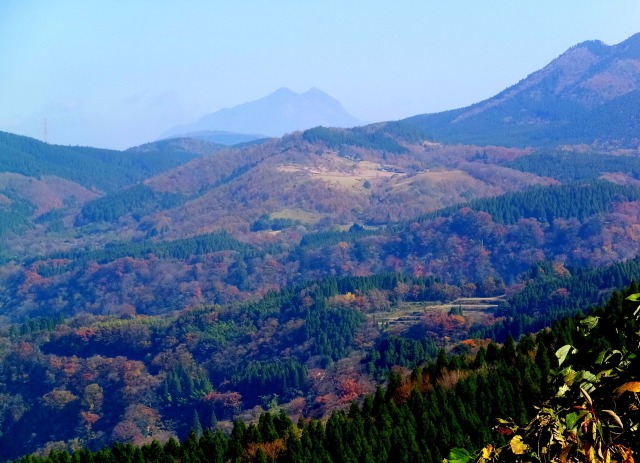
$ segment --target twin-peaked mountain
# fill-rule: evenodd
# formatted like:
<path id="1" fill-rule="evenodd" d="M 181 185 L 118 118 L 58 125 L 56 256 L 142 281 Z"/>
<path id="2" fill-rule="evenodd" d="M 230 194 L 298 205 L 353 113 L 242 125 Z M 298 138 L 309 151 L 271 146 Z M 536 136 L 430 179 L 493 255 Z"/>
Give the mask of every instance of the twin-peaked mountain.
<path id="1" fill-rule="evenodd" d="M 263 98 L 214 112 L 203 117 L 195 123 L 172 128 L 163 133 L 162 138 L 186 137 L 201 138 L 220 143 L 231 144 L 249 141 L 247 137 L 254 139 L 268 137 L 279 137 L 287 133 L 319 126 L 340 127 L 351 127 L 361 124 L 358 120 L 346 112 L 340 102 L 315 87 L 301 94 L 285 88 L 281 88 Z"/>
<path id="2" fill-rule="evenodd" d="M 439 113 L 415 116 L 405 120 L 427 131 L 437 140 L 444 142 L 530 146 L 584 143 L 630 147 L 638 146 L 640 139 L 640 33 L 616 45 L 609 46 L 599 41 L 588 41 L 574 46 L 545 67 L 495 96 L 468 107 Z"/>

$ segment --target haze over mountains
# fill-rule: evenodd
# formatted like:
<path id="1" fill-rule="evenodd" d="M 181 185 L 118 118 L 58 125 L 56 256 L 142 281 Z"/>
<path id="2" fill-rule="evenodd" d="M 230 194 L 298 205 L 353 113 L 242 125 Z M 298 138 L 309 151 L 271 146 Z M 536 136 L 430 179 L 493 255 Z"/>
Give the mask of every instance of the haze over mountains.
<path id="1" fill-rule="evenodd" d="M 165 232 L 167 238 L 215 230 L 225 223 L 228 229 L 245 227 L 257 218 L 258 212 L 297 218 L 302 216 L 307 224 L 327 220 L 344 225 L 356 221 L 379 223 L 404 219 L 473 198 L 499 194 L 533 184 L 548 183 L 548 179 L 531 177 L 504 167 L 507 161 L 529 154 L 532 150 L 489 150 L 479 147 L 486 144 L 521 147 L 585 144 L 595 148 L 638 147 L 638 120 L 640 73 L 640 33 L 613 47 L 594 41 L 577 44 L 541 70 L 494 97 L 467 108 L 349 129 L 318 128 L 296 135 L 226 151 L 220 146 L 250 141 L 254 137 L 296 130 L 305 125 L 351 125 L 357 123 L 337 101 L 315 88 L 300 95 L 283 88 L 265 98 L 211 114 L 192 125 L 173 129 L 167 133 L 196 130 L 198 141 L 184 139 L 158 142 L 132 148 L 126 153 L 58 147 L 7 134 L 2 137 L 3 148 L 0 166 L 13 177 L 0 184 L 0 196 L 14 219 L 4 223 L 24 223 L 29 214 L 47 212 L 52 208 L 69 215 L 93 196 L 88 194 L 78 195 L 75 204 L 66 188 L 55 202 L 24 193 L 29 182 L 54 184 L 56 175 L 101 195 L 119 193 L 109 185 L 122 174 L 90 180 L 74 166 L 85 165 L 84 172 L 101 171 L 104 161 L 140 166 L 155 157 L 163 160 L 153 178 L 124 176 L 118 187 L 129 187 L 144 179 L 145 187 L 163 194 L 183 194 L 179 207 L 165 210 L 147 205 L 146 226 L 160 230 L 168 220 L 172 225 Z M 467 161 L 478 160 L 474 153 L 483 153 L 490 164 L 481 170 Z M 255 194 L 240 205 L 236 200 L 257 189 L 262 192 L 262 201 Z M 471 144 L 465 147 L 438 146 L 435 142 Z M 48 153 L 61 153 L 53 166 Z M 226 203 L 219 216 L 211 210 Z M 292 187 L 297 188 L 297 195 L 285 197 Z M 21 207 L 21 201 L 35 205 L 33 209 Z"/>
<path id="2" fill-rule="evenodd" d="M 543 144 L 547 146 L 562 143 L 591 143 L 596 140 L 618 146 L 633 147 L 640 145 L 640 118 L 637 111 L 640 105 L 640 33 L 616 45 L 609 46 L 599 41 L 588 41 L 574 46 L 545 67 L 495 96 L 471 106 L 440 113 L 415 116 L 404 120 L 427 131 L 438 141 L 522 146 Z"/>
<path id="3" fill-rule="evenodd" d="M 640 153 L 634 141 L 638 135 L 639 35 L 613 47 L 592 41 L 575 46 L 541 70 L 494 97 L 469 108 L 352 128 L 315 127 L 302 131 L 285 127 L 286 118 L 266 117 L 258 127 L 260 109 L 278 107 L 287 116 L 296 112 L 301 99 L 340 108 L 317 89 L 299 96 L 284 88 L 258 101 L 211 115 L 211 120 L 236 120 L 223 128 L 189 127 L 201 136 L 238 137 L 240 132 L 267 135 L 277 126 L 294 134 L 228 146 L 201 139 L 171 138 L 120 151 L 52 145 L 5 132 L 0 136 L 0 461 L 40 449 L 90 447 L 96 449 L 117 441 L 140 443 L 182 436 L 199 421 L 229 432 L 235 419 L 250 421 L 273 403 L 292 417 L 321 417 L 371 393 L 395 371 L 406 371 L 434 359 L 440 349 L 463 353 L 466 363 L 492 339 L 498 342 L 546 327 L 563 316 L 591 306 L 640 275 Z M 440 357 L 440 370 L 423 375 L 430 387 L 406 387 L 398 400 L 440 388 L 456 395 L 459 368 Z M 503 396 L 468 429 L 489 431 L 494 417 L 514 415 L 495 407 L 529 395 L 523 389 L 537 375 L 523 377 L 508 401 Z M 421 445 L 434 450 L 431 458 L 406 460 L 439 463 L 452 445 L 466 445 L 467 428 L 456 439 L 437 436 Z M 545 350 L 554 362 L 555 344 Z M 398 443 L 409 434 L 396 431 Z M 472 367 L 484 376 L 492 370 Z M 245 433 L 252 444 L 258 433 Z"/>
<path id="4" fill-rule="evenodd" d="M 237 140 L 228 134 L 242 134 L 249 138 L 279 137 L 287 133 L 317 126 L 344 127 L 351 127 L 361 124 L 358 120 L 346 112 L 339 102 L 319 89 L 313 88 L 301 94 L 285 88 L 281 88 L 266 97 L 230 108 L 222 109 L 203 117 L 195 123 L 172 128 L 163 133 L 162 138 L 177 137 L 193 137 L 221 143 Z"/>
<path id="5" fill-rule="evenodd" d="M 589 143 L 595 142 L 620 147 L 634 147 L 640 144 L 640 120 L 635 109 L 640 105 L 640 33 L 618 44 L 610 46 L 600 41 L 587 41 L 573 47 L 543 68 L 495 96 L 467 107 L 438 113 L 417 115 L 403 121 L 421 128 L 436 141 L 448 143 L 489 144 L 508 146 L 524 146 Z M 264 98 L 212 113 L 191 124 L 170 128 L 161 138 L 188 137 L 229 145 L 316 127 L 355 127 L 361 122 L 347 113 L 339 102 L 320 90 L 314 88 L 301 94 L 282 88 Z"/>

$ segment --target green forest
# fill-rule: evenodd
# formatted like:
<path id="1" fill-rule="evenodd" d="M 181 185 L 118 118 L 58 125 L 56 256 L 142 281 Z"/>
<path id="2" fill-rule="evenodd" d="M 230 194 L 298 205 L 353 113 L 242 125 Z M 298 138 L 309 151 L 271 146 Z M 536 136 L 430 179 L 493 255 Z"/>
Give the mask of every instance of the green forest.
<path id="1" fill-rule="evenodd" d="M 520 338 L 516 344 L 510 335 L 501 346 L 492 342 L 473 355 L 447 355 L 441 349 L 435 361 L 416 363 L 407 375 L 395 371 L 391 373 L 387 386 L 342 410 L 332 412 L 325 422 L 301 417 L 295 424 L 282 409 L 262 413 L 254 423 L 236 421 L 228 435 L 217 429 L 216 418 L 203 424 L 202 413 L 193 413 L 190 432 L 180 441 L 171 438 L 163 445 L 156 441 L 141 446 L 118 444 L 96 451 L 79 449 L 71 453 L 53 450 L 47 457 L 23 457 L 19 462 L 106 462 L 115 461 L 158 462 L 186 461 L 197 462 L 249 461 L 296 462 L 439 462 L 448 456 L 468 461 L 477 453 L 479 461 L 518 461 L 522 458 L 546 462 L 534 445 L 535 440 L 550 455 L 562 455 L 582 461 L 594 447 L 600 453 L 590 461 L 632 461 L 629 452 L 638 449 L 638 359 L 636 355 L 640 347 L 638 289 L 635 283 L 623 292 L 615 292 L 605 306 L 593 309 L 589 315 L 562 319 L 543 331 Z"/>
<path id="2" fill-rule="evenodd" d="M 550 391 L 549 375 L 554 368 L 556 350 L 566 344 L 579 345 L 577 328 L 588 309 L 606 302 L 603 295 L 610 286 L 640 280 L 640 265 L 633 261 L 596 270 L 559 274 L 551 263 L 534 267 L 527 289 L 504 300 L 488 320 L 451 303 L 449 310 L 424 312 L 405 332 L 375 320 L 389 316 L 401 307 L 417 307 L 437 299 L 443 288 L 442 280 L 391 273 L 367 277 L 334 278 L 301 284 L 234 307 L 200 306 L 162 317 L 77 315 L 67 320 L 63 315 L 30 319 L 0 335 L 3 359 L 0 368 L 2 444 L 4 458 L 18 457 L 28 448 L 69 449 L 67 440 L 95 451 L 113 439 L 142 445 L 154 439 L 164 441 L 172 435 L 184 438 L 196 423 L 226 436 L 266 412 L 280 415 L 288 430 L 297 419 L 297 434 L 325 422 L 320 419 L 339 409 L 327 423 L 346 427 L 358 412 L 364 419 L 394 427 L 414 422 L 413 433 L 424 437 L 409 446 L 429 461 L 440 461 L 453 446 L 474 449 L 491 438 L 492 421 L 499 417 L 509 417 L 522 426 Z M 616 291 L 603 312 L 627 305 Z M 553 295 L 568 289 L 573 294 L 572 303 Z M 264 443 L 257 437 L 242 441 L 242 446 Z M 366 414 L 381 413 L 383 402 L 390 417 Z M 346 414 L 348 405 L 355 400 L 359 405 Z M 375 389 L 381 383 L 388 384 L 386 391 Z M 368 456 L 356 452 L 355 461 Z M 419 405 L 428 399 L 431 409 Z M 625 294 L 638 290 L 634 283 Z M 598 317 L 603 308 L 591 311 Z M 325 443 L 328 452 L 334 447 Z"/>
<path id="3" fill-rule="evenodd" d="M 194 153 L 167 151 L 145 153 L 141 152 L 122 152 L 85 147 L 71 147 L 46 144 L 37 140 L 0 131 L 0 171 L 17 173 L 30 176 L 54 175 L 74 181 L 88 188 L 97 188 L 104 191 L 114 191 L 124 186 L 133 184 L 155 174 L 177 166 L 195 158 Z"/>

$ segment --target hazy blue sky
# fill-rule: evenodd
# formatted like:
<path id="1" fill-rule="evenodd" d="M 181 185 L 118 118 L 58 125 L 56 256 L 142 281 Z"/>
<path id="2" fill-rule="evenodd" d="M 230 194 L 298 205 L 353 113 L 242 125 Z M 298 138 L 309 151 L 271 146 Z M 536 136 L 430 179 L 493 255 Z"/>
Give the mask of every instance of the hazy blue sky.
<path id="1" fill-rule="evenodd" d="M 491 96 L 547 64 L 572 45 L 594 38 L 613 45 L 640 31 L 640 2 L 636 0 L 452 0 L 366 1 L 332 0 L 198 1 L 0 0 L 0 130 L 42 138 L 44 117 L 48 120 L 49 142 L 122 148 L 150 141 L 171 126 L 191 122 L 212 111 L 260 98 L 285 85 L 298 93 L 316 86 L 338 99 L 352 115 L 366 121 L 389 120 L 468 105 Z"/>

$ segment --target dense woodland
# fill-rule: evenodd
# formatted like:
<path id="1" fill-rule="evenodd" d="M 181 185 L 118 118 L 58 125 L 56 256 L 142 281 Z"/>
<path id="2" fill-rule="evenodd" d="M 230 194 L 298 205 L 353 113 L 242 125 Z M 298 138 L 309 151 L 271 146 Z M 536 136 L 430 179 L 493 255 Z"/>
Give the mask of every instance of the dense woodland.
<path id="1" fill-rule="evenodd" d="M 407 304 L 419 307 L 439 297 L 444 285 L 438 279 L 392 274 L 351 278 L 335 278 L 299 285 L 235 307 L 199 306 L 165 317 L 78 315 L 72 318 L 38 318 L 13 326 L 1 339 L 3 347 L 0 381 L 3 406 L 1 413 L 3 435 L 0 439 L 7 457 L 20 455 L 30 448 L 52 449 L 80 445 L 96 449 L 114 440 L 141 444 L 156 439 L 163 441 L 172 435 L 184 436 L 197 420 L 205 427 L 214 422 L 220 431 L 231 431 L 233 421 L 257 419 L 264 410 L 279 410 L 296 421 L 300 416 L 319 418 L 375 391 L 376 384 L 389 381 L 391 390 L 399 374 L 438 359 L 433 367 L 419 374 L 436 383 L 421 386 L 421 390 L 476 375 L 479 361 L 495 361 L 499 346 L 490 342 L 491 336 L 508 346 L 517 337 L 601 302 L 610 286 L 640 278 L 640 264 L 633 261 L 596 271 L 571 274 L 550 264 L 534 268 L 526 289 L 510 297 L 495 313 L 480 319 L 463 310 L 425 311 L 407 331 L 388 330 L 374 320 Z M 515 416 L 522 425 L 535 402 L 519 403 L 522 396 L 509 385 L 494 414 L 480 413 L 484 429 L 477 439 L 467 442 L 469 427 L 443 439 L 433 457 L 437 461 L 451 445 L 478 445 L 489 438 L 490 420 L 498 416 Z M 569 323 L 561 334 L 550 335 L 548 342 L 569 343 L 574 332 Z M 493 379 L 524 377 L 545 378 L 548 373 L 524 370 L 517 375 L 501 373 Z M 449 400 L 455 400 L 454 415 L 458 421 L 461 399 L 457 388 Z M 541 400 L 541 392 L 535 389 L 523 395 L 529 400 Z M 544 347 L 549 363 L 558 345 Z M 456 371 L 443 376 L 444 365 Z M 576 293 L 572 303 L 568 303 L 569 290 Z M 504 386 L 492 384 L 489 389 L 495 392 Z M 518 346 L 528 346 L 527 337 L 521 339 Z M 443 347 L 457 356 L 446 357 Z"/>
<path id="2" fill-rule="evenodd" d="M 0 459 L 14 459 L 33 451 L 56 460 L 371 461 L 441 461 L 454 446 L 474 451 L 491 441 L 506 445 L 507 438 L 490 434 L 495 418 L 509 417 L 515 426 L 524 426 L 556 386 L 549 380 L 560 344 L 577 343 L 574 316 L 606 301 L 618 289 L 639 279 L 640 191 L 637 156 L 591 150 L 577 161 L 565 151 L 471 146 L 443 146 L 427 141 L 424 132 L 404 123 L 375 125 L 355 130 L 317 128 L 283 138 L 228 148 L 184 141 L 154 143 L 116 154 L 87 148 L 56 147 L 6 134 L 3 143 L 10 147 L 0 175 L 0 322 Z M 86 179 L 73 171 L 73 163 L 87 167 Z"/>
<path id="3" fill-rule="evenodd" d="M 89 188 L 95 187 L 103 191 L 112 191 L 177 166 L 195 158 L 195 154 L 184 151 L 178 153 L 174 150 L 160 151 L 149 153 L 140 152 L 135 154 L 87 147 L 73 147 L 48 145 L 36 140 L 7 133 L 0 132 L 0 171 L 17 173 L 32 176 L 53 175 L 69 179 Z"/>
<path id="4" fill-rule="evenodd" d="M 640 231 L 640 191 L 637 187 L 617 185 L 603 181 L 531 189 L 447 208 L 392 227 L 364 227 L 356 224 L 347 231 L 325 231 L 303 234 L 300 225 L 293 221 L 273 219 L 263 215 L 254 222 L 252 233 L 267 240 L 252 244 L 221 231 L 179 240 L 159 241 L 152 237 L 124 243 L 115 242 L 101 249 L 77 249 L 24 259 L 20 266 L 7 267 L 0 280 L 5 289 L 1 313 L 16 321 L 25 316 L 36 317 L 60 311 L 69 316 L 82 312 L 101 314 L 135 310 L 138 314 L 155 314 L 209 301 L 222 304 L 245 301 L 256 293 L 279 289 L 295 283 L 334 276 L 354 276 L 396 272 L 417 276 L 437 276 L 444 284 L 435 300 L 451 301 L 461 296 L 491 296 L 525 280 L 532 267 L 544 261 L 566 268 L 583 268 L 607 265 L 636 257 Z M 279 229 L 275 235 L 259 235 L 274 229 Z M 179 281 L 181 285 L 167 285 L 166 281 Z M 72 290 L 74 298 L 65 297 Z"/>
<path id="5" fill-rule="evenodd" d="M 295 424 L 282 409 L 262 413 L 252 424 L 236 421 L 229 433 L 223 433 L 215 421 L 204 425 L 197 410 L 193 416 L 191 431 L 179 442 L 172 438 L 162 445 L 156 441 L 137 447 L 130 444 L 119 444 L 93 453 L 88 450 L 52 451 L 47 458 L 25 457 L 24 462 L 144 461 L 155 462 L 188 461 L 221 462 L 225 461 L 342 462 L 439 462 L 455 447 L 456 456 L 464 449 L 474 452 L 486 444 L 481 453 L 505 461 L 529 450 L 526 443 L 520 446 L 522 435 L 511 436 L 537 414 L 539 403 L 555 394 L 558 366 L 564 363 L 570 353 L 570 366 L 576 371 L 598 368 L 597 356 L 602 352 L 621 352 L 622 357 L 615 360 L 619 371 L 611 376 L 616 385 L 615 395 L 601 395 L 612 381 L 592 376 L 577 380 L 560 380 L 568 391 L 588 386 L 593 398 L 585 394 L 578 402 L 588 401 L 592 415 L 575 413 L 563 415 L 561 424 L 571 427 L 590 426 L 597 413 L 603 415 L 601 437 L 593 438 L 613 461 L 631 461 L 625 449 L 638 450 L 637 407 L 637 382 L 631 382 L 637 372 L 637 357 L 632 356 L 639 349 L 637 304 L 623 297 L 638 290 L 636 284 L 624 293 L 615 292 L 605 307 L 593 310 L 589 317 L 565 318 L 535 335 L 521 338 L 517 345 L 510 336 L 502 346 L 492 343 L 480 348 L 475 355 L 447 355 L 441 350 L 436 361 L 416 365 L 408 375 L 396 370 L 391 374 L 386 390 L 379 388 L 360 402 L 352 402 L 348 409 L 334 411 L 325 422 L 300 418 Z M 580 457 L 580 451 L 588 452 L 589 446 L 557 439 L 557 444 Z M 607 420 L 602 410 L 614 398 L 618 404 L 616 419 Z M 551 440 L 540 443 L 553 452 L 557 436 L 551 433 Z M 551 424 L 542 424 L 541 432 L 554 432 Z M 563 392 L 562 399 L 575 400 L 569 392 Z M 491 431 L 495 423 L 500 423 L 495 434 Z"/>

